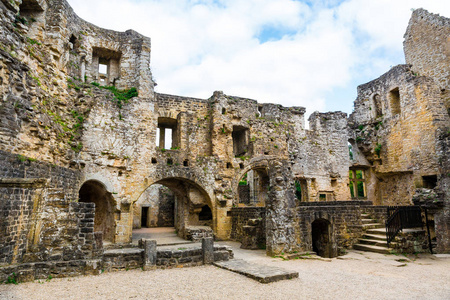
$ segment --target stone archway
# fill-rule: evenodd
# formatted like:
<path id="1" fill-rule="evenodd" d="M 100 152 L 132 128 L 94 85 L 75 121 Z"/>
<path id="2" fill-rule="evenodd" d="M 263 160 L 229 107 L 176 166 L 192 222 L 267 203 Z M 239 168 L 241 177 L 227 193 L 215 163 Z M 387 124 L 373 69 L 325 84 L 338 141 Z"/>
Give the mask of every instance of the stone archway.
<path id="1" fill-rule="evenodd" d="M 320 256 L 324 257 L 329 258 L 333 257 L 332 245 L 331 236 L 331 224 L 328 220 L 324 219 L 317 219 L 312 222 L 311 226 L 312 240 L 312 247 L 315 252 Z"/>
<path id="2" fill-rule="evenodd" d="M 143 216 L 136 217 L 141 212 L 146 210 L 142 208 L 142 203 L 148 203 L 148 212 L 149 220 L 147 227 L 159 227 L 158 222 L 154 222 L 152 226 L 152 215 L 158 214 L 163 206 L 170 206 L 170 203 L 166 203 L 157 199 L 141 199 L 147 195 L 147 190 L 159 185 L 161 191 L 163 189 L 170 191 L 173 196 L 173 204 L 172 208 L 173 214 L 173 226 L 179 237 L 186 238 L 189 234 L 186 232 L 197 226 L 207 226 L 211 227 L 210 232 L 214 231 L 215 220 L 214 207 L 208 194 L 201 186 L 191 180 L 178 177 L 171 177 L 158 180 L 149 185 L 145 190 L 133 204 L 133 210 L 138 210 L 133 212 L 136 222 Z M 133 226 L 133 228 L 139 228 L 139 226 Z M 159 192 L 154 194 L 159 196 Z M 167 214 L 168 209 L 165 209 Z M 163 200 L 164 196 L 160 198 Z M 167 199 L 171 197 L 166 197 Z"/>
<path id="3" fill-rule="evenodd" d="M 87 180 L 81 187 L 79 191 L 79 202 L 90 202 L 95 204 L 94 231 L 103 233 L 103 240 L 109 242 L 113 243 L 115 235 L 115 222 L 114 218 L 115 202 L 114 198 L 111 193 L 107 191 L 103 183 L 95 180 Z"/>
<path id="4" fill-rule="evenodd" d="M 264 164 L 263 166 L 253 166 L 247 169 L 244 173 L 240 175 L 236 191 L 237 199 L 236 203 L 240 206 L 255 206 L 264 207 L 268 201 L 269 179 L 267 168 Z"/>

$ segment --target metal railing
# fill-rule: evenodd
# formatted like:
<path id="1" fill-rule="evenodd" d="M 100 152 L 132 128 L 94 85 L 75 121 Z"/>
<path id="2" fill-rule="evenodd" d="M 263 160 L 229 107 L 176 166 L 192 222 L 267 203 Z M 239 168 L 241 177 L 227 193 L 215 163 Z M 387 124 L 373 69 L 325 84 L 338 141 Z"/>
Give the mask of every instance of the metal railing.
<path id="1" fill-rule="evenodd" d="M 421 208 L 418 206 L 399 206 L 397 207 L 388 207 L 387 211 L 388 217 L 386 221 L 386 235 L 388 244 L 393 241 L 395 237 L 400 231 L 404 229 L 409 228 L 423 227 Z"/>

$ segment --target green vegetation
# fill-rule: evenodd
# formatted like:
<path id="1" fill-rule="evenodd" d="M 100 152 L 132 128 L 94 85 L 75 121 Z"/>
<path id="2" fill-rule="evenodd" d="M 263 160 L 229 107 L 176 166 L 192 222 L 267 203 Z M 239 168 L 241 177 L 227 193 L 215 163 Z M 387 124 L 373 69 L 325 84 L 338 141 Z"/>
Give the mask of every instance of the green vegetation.
<path id="1" fill-rule="evenodd" d="M 239 186 L 244 186 L 248 185 L 247 176 L 247 172 L 239 182 Z"/>
<path id="2" fill-rule="evenodd" d="M 18 284 L 17 275 L 14 273 L 12 273 L 12 275 L 7 277 L 7 279 L 5 283 L 6 284 L 13 284 L 17 285 Z"/>
<path id="3" fill-rule="evenodd" d="M 27 38 L 27 42 L 31 44 L 32 45 L 41 45 L 41 43 L 36 40 L 32 39 L 28 37 Z"/>
<path id="4" fill-rule="evenodd" d="M 382 124 L 381 120 L 380 122 L 379 122 L 375 125 L 375 129 L 378 130 L 379 130 L 379 129 Z"/>
<path id="5" fill-rule="evenodd" d="M 124 90 L 120 90 L 113 86 L 101 86 L 99 83 L 95 82 L 91 82 L 91 85 L 93 85 L 99 88 L 104 89 L 111 91 L 114 95 L 114 101 L 120 109 L 121 107 L 122 109 L 123 103 L 128 103 L 128 100 L 134 97 L 138 97 L 138 92 L 136 88 L 134 87 Z"/>
<path id="6" fill-rule="evenodd" d="M 350 160 L 353 160 L 353 154 L 352 145 L 348 144 L 350 145 L 348 145 L 349 153 Z"/>
<path id="7" fill-rule="evenodd" d="M 377 145 L 374 150 L 378 157 L 380 157 L 381 149 L 381 144 L 377 144 Z"/>
<path id="8" fill-rule="evenodd" d="M 300 184 L 296 179 L 295 184 L 295 194 L 297 199 L 301 201 L 302 199 L 301 186 Z"/>
<path id="9" fill-rule="evenodd" d="M 32 162 L 37 160 L 34 158 L 32 158 L 25 156 L 19 154 L 18 156 L 17 154 L 17 159 L 22 162 L 23 162 L 27 161 Z"/>

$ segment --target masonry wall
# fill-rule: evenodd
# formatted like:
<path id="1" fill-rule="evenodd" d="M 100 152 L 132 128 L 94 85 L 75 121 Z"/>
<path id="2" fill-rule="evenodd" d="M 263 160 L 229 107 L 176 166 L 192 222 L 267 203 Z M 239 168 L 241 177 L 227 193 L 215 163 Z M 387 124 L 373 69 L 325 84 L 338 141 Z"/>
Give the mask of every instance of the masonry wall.
<path id="1" fill-rule="evenodd" d="M 327 220 L 330 224 L 331 238 L 330 242 L 333 256 L 345 254 L 347 249 L 351 249 L 353 244 L 357 243 L 363 232 L 362 228 L 361 215 L 365 210 L 366 207 L 370 209 L 370 202 L 358 201 L 337 201 L 326 203 L 301 203 L 296 212 L 299 220 L 301 230 L 299 247 L 301 251 L 313 251 L 312 240 L 312 223 L 316 220 L 322 219 Z"/>
<path id="2" fill-rule="evenodd" d="M 2 251 L 0 259 L 2 263 L 15 263 L 54 260 L 71 260 L 92 257 L 94 248 L 94 204 L 73 202 L 78 198 L 78 187 L 80 183 L 81 176 L 80 172 L 53 165 L 3 151 L 0 151 L 1 160 L 0 177 L 1 200 L 0 209 L 4 217 L 0 225 L 0 229 L 2 233 L 0 241 Z"/>
<path id="3" fill-rule="evenodd" d="M 261 207 L 236 207 L 231 209 L 232 221 L 232 229 L 230 239 L 242 242 L 242 240 L 245 234 L 243 228 L 244 226 L 248 225 L 248 221 L 252 219 L 256 219 L 261 220 L 259 224 L 261 224 L 261 231 L 264 235 L 260 237 L 260 241 L 258 242 L 262 245 L 265 245 L 265 232 L 266 232 L 265 227 L 266 220 L 265 217 L 265 208 Z"/>
<path id="4" fill-rule="evenodd" d="M 420 76 L 426 76 L 434 78 L 440 88 L 448 88 L 450 84 L 450 42 L 448 38 L 450 35 L 450 20 L 437 14 L 433 14 L 423 9 L 415 9 L 412 14 L 404 38 L 404 50 L 406 63 L 412 65 L 412 70 Z"/>
<path id="5" fill-rule="evenodd" d="M 431 78 L 416 75 L 408 65 L 401 65 L 394 68 L 374 81 L 358 87 L 358 97 L 355 103 L 355 111 L 350 117 L 349 123 L 353 131 L 350 141 L 353 145 L 355 166 L 369 166 L 368 172 L 374 172 L 373 181 L 368 182 L 368 199 L 382 205 L 410 205 L 415 188 L 423 186 L 423 176 L 439 176 L 439 158 L 441 154 L 438 150 L 439 139 L 435 132 L 446 127 L 450 122 L 440 89 Z M 393 101 L 395 92 L 399 98 Z"/>

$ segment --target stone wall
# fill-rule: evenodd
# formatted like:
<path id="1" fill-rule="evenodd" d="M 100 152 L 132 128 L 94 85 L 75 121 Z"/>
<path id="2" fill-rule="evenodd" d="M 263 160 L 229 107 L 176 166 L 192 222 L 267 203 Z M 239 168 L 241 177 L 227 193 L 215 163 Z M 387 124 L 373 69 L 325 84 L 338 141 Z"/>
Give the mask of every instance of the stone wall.
<path id="1" fill-rule="evenodd" d="M 28 237 L 30 229 L 34 203 L 37 202 L 39 197 L 42 192 L 42 187 L 45 186 L 45 180 L 34 179 L 30 180 L 9 180 L 1 179 L 0 184 L 0 214 L 2 217 L 0 224 L 0 247 L 1 251 L 0 256 L 0 263 L 13 263 L 21 260 L 27 249 Z"/>
<path id="2" fill-rule="evenodd" d="M 404 38 L 404 51 L 407 64 L 411 64 L 414 72 L 421 76 L 428 76 L 434 78 L 442 89 L 450 87 L 450 69 L 449 65 L 450 53 L 450 44 L 448 38 L 450 35 L 450 20 L 437 14 L 433 14 L 423 9 L 415 9 L 412 14 Z"/>
<path id="3" fill-rule="evenodd" d="M 429 253 L 429 249 L 428 240 L 425 230 L 419 229 L 403 229 L 395 238 L 395 242 L 389 245 L 395 252 L 400 253 Z"/>
<path id="4" fill-rule="evenodd" d="M 52 261 L 29 263 L 7 266 L 0 269 L 0 284 L 10 279 L 19 283 L 39 279 L 58 278 L 85 275 L 99 275 L 104 272 L 141 268 L 145 271 L 147 270 L 198 266 L 211 263 L 217 261 L 225 261 L 231 259 L 234 255 L 231 249 L 227 246 L 214 245 L 211 237 L 207 243 L 208 247 L 202 243 L 202 246 L 196 246 L 182 247 L 175 249 L 168 247 L 156 248 L 156 241 L 147 240 L 151 247 L 146 247 L 142 239 L 140 246 L 136 247 L 121 249 L 111 249 L 103 251 L 100 256 L 93 259 L 83 259 Z"/>
<path id="5" fill-rule="evenodd" d="M 257 238 L 260 245 L 265 245 L 265 225 L 266 221 L 265 216 L 265 207 L 233 207 L 230 213 L 232 216 L 232 228 L 230 236 L 230 239 L 241 242 L 245 235 L 243 227 L 248 225 L 249 220 L 254 219 L 261 220 L 261 229 L 262 235 Z"/>
<path id="6" fill-rule="evenodd" d="M 362 227 L 361 214 L 372 209 L 371 203 L 366 201 L 336 201 L 329 203 L 309 203 L 307 204 L 301 203 L 297 210 L 297 215 L 300 225 L 300 243 L 299 245 L 300 251 L 313 251 L 312 226 L 313 222 L 317 220 L 325 220 L 328 224 L 330 233 L 329 240 L 329 247 L 330 257 L 344 254 L 347 249 L 351 249 L 353 244 L 357 243 L 363 232 Z"/>
<path id="7" fill-rule="evenodd" d="M 439 142 L 436 132 L 445 128 L 450 122 L 439 87 L 428 77 L 417 76 L 408 65 L 400 65 L 373 81 L 358 87 L 358 97 L 355 103 L 355 111 L 350 117 L 350 125 L 353 130 L 350 140 L 353 146 L 354 166 L 367 166 L 366 173 L 367 197 L 377 204 L 382 205 L 410 205 L 415 188 L 424 186 L 424 176 L 439 176 L 440 172 L 439 168 L 440 152 L 438 148 Z"/>

